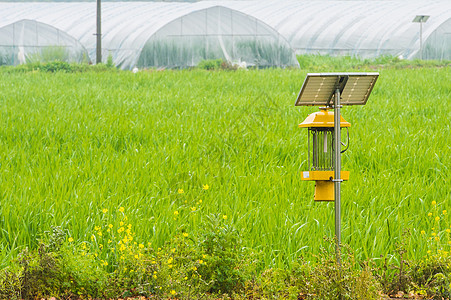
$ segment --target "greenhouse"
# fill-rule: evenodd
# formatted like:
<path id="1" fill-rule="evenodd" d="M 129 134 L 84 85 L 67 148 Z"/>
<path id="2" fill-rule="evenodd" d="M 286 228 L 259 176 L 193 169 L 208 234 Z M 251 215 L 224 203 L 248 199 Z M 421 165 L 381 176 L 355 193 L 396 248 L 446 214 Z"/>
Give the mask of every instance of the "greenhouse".
<path id="1" fill-rule="evenodd" d="M 78 62 L 89 62 L 89 57 L 87 51 L 76 39 L 61 31 L 51 26 L 36 21 L 28 20 L 21 20 L 0 28 L 0 64 L 15 65 L 36 61 L 45 62 L 54 60 Z"/>
<path id="2" fill-rule="evenodd" d="M 259 67 L 299 67 L 295 54 L 347 55 L 370 58 L 386 55 L 407 59 L 419 58 L 445 60 L 451 60 L 451 1 L 445 0 L 418 1 L 340 0 L 296 1 L 252 0 L 243 1 L 155 2 L 103 2 L 102 7 L 102 58 L 105 63 L 109 57 L 121 69 L 144 68 L 184 68 L 197 65 L 201 60 L 220 59 L 236 64 Z M 2 64 L 16 64 L 34 60 L 63 59 L 69 61 L 95 61 L 96 47 L 96 2 L 28 3 L 0 3 L 0 51 Z M 421 24 L 412 21 L 419 15 L 428 16 L 427 22 Z M 420 24 L 422 33 L 420 38 Z"/>
<path id="3" fill-rule="evenodd" d="M 451 60 L 451 1 L 437 0 L 424 1 L 420 0 L 404 1 L 341 1 L 335 0 L 313 1 L 295 1 L 291 0 L 282 2 L 264 0 L 262 1 L 222 1 L 216 2 L 254 16 L 271 26 L 286 38 L 297 54 L 350 55 L 365 58 L 372 58 L 384 55 L 396 56 L 402 58 L 411 59 L 420 57 L 420 24 L 412 21 L 418 15 L 430 16 L 426 23 L 422 24 L 423 59 Z"/>
<path id="4" fill-rule="evenodd" d="M 201 60 L 214 59 L 223 59 L 232 63 L 243 63 L 248 66 L 265 67 L 299 67 L 293 50 L 285 39 L 274 29 L 256 18 L 230 8 L 204 2 L 196 4 L 176 3 L 134 2 L 130 3 L 110 2 L 102 5 L 102 57 L 105 62 L 110 55 L 115 64 L 124 69 L 156 67 L 174 68 L 196 66 Z M 92 61 L 95 61 L 96 45 L 96 8 L 95 3 L 0 3 L 0 19 L 3 18 L 3 22 L 14 22 L 17 17 L 35 20 L 58 28 L 79 40 L 86 48 Z"/>

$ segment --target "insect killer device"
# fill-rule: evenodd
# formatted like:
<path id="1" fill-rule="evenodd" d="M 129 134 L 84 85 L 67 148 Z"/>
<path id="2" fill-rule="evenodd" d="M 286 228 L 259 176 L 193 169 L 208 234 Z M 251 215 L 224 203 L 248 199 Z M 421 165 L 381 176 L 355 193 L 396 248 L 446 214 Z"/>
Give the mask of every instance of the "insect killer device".
<path id="1" fill-rule="evenodd" d="M 301 172 L 301 180 L 315 181 L 315 186 L 314 201 L 334 201 L 334 161 L 334 112 L 330 111 L 328 107 L 322 107 L 319 112 L 312 113 L 307 117 L 305 121 L 298 125 L 299 127 L 308 129 L 308 171 Z M 352 125 L 340 117 L 340 131 L 343 127 L 347 129 Z M 349 171 L 341 171 L 340 178 L 343 180 L 349 180 Z M 349 147 L 349 131 L 347 131 L 348 142 L 345 146 Z M 345 152 L 347 148 L 341 151 L 341 153 Z"/>
<path id="2" fill-rule="evenodd" d="M 343 127 L 347 129 L 352 125 L 341 117 L 340 110 L 344 105 L 365 105 L 379 75 L 378 73 L 308 73 L 305 79 L 295 104 L 297 106 L 320 106 L 320 111 L 310 114 L 298 127 L 308 128 L 308 170 L 301 172 L 301 180 L 315 181 L 315 188 L 314 201 L 335 201 L 335 230 L 337 242 L 337 253 L 339 253 L 339 246 L 341 242 L 341 219 L 340 196 L 341 182 L 349 179 L 349 171 L 341 171 L 341 154 L 349 147 L 349 130 L 347 136 L 346 149 L 342 150 L 341 131 Z M 337 255 L 338 262 L 340 262 L 339 255 Z"/>

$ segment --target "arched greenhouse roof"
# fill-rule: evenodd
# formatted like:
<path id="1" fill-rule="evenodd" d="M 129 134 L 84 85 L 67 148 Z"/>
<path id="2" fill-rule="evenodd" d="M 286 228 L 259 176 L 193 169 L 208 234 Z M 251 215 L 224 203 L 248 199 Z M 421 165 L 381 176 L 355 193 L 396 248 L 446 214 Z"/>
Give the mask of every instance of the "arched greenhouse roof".
<path id="1" fill-rule="evenodd" d="M 339 55 L 352 55 L 364 57 L 376 57 L 382 55 L 392 55 L 410 59 L 418 56 L 420 47 L 419 24 L 412 22 L 416 15 L 427 15 L 431 17 L 423 25 L 423 39 L 426 58 L 435 59 L 451 59 L 451 1 L 447 0 L 377 1 L 365 0 L 348 1 L 332 0 L 302 1 L 280 1 L 264 0 L 262 1 L 214 1 L 210 2 L 233 8 L 258 18 L 271 26 L 285 37 L 298 54 L 305 53 Z"/>
<path id="2" fill-rule="evenodd" d="M 198 47 L 200 43 L 212 47 L 200 51 L 203 56 L 198 53 L 191 58 L 191 63 L 186 63 L 182 66 L 189 66 L 203 58 L 230 58 L 240 60 L 242 55 L 235 46 L 235 42 L 242 45 L 246 39 L 249 43 L 248 48 L 254 47 L 253 51 L 256 56 L 249 62 L 249 49 L 245 50 L 245 60 L 251 64 L 269 66 L 299 66 L 294 53 L 285 39 L 275 30 L 263 22 L 253 17 L 229 8 L 206 2 L 201 2 L 194 4 L 182 3 L 142 2 L 107 2 L 102 4 L 102 56 L 104 60 L 111 54 L 115 63 L 125 69 L 131 69 L 139 63 L 143 49 L 147 46 L 147 50 L 152 47 L 147 41 L 160 37 L 160 44 L 165 31 L 166 37 L 178 35 L 179 39 Z M 51 25 L 64 31 L 78 39 L 87 49 L 91 58 L 95 57 L 96 38 L 94 34 L 96 26 L 96 3 L 0 3 L 0 20 L 5 23 L 11 23 L 20 18 L 27 18 Z M 273 55 L 278 58 L 269 60 L 261 57 L 263 52 L 267 53 L 273 50 Z M 201 36 L 210 41 L 188 40 L 188 36 Z M 163 66 L 175 67 L 174 62 L 180 63 L 181 57 L 176 60 L 171 60 L 168 65 Z M 217 48 L 217 55 L 207 55 L 213 48 Z M 185 47 L 181 47 L 180 42 L 174 47 L 179 47 L 178 51 L 186 51 Z M 204 16 L 208 20 L 207 24 L 198 18 Z M 176 24 L 180 24 L 179 31 Z M 236 24 L 235 28 L 229 24 Z"/>
<path id="3" fill-rule="evenodd" d="M 202 1 L 193 3 L 167 2 L 103 2 L 102 7 L 102 54 L 104 61 L 111 54 L 115 63 L 123 68 L 132 68 L 137 65 L 171 67 L 195 65 L 200 59 L 221 58 L 235 60 L 243 60 L 252 65 L 271 66 L 296 66 L 297 62 L 290 48 L 299 53 L 361 56 L 365 58 L 386 55 L 398 56 L 409 59 L 419 57 L 420 43 L 420 25 L 412 22 L 416 15 L 429 15 L 429 20 L 423 24 L 423 59 L 451 59 L 451 0 L 414 0 L 410 1 L 390 0 L 355 0 L 351 1 L 337 0 L 287 0 L 283 1 L 269 0 L 250 1 Z M 96 38 L 96 6 L 95 2 L 63 3 L 0 3 L 0 27 L 23 19 L 27 19 L 50 25 L 77 39 L 87 50 L 92 60 L 95 56 Z M 210 23 L 202 22 L 206 17 Z M 237 33 L 243 30 L 248 32 Z"/>
<path id="4" fill-rule="evenodd" d="M 22 19 L 11 24 L 0 27 L 0 65 L 15 65 L 27 62 L 38 61 L 43 62 L 58 59 L 56 60 L 71 62 L 89 62 L 89 57 L 87 51 L 78 40 L 72 37 L 66 33 L 52 26 L 32 20 Z"/>

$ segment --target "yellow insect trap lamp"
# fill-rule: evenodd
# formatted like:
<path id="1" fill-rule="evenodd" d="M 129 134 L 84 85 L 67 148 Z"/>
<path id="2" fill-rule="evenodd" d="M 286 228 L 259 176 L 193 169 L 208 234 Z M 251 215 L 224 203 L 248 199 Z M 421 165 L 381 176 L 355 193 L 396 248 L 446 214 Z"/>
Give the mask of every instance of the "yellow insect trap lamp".
<path id="1" fill-rule="evenodd" d="M 340 197 L 341 187 L 341 181 L 349 179 L 349 172 L 341 170 L 341 153 L 347 150 L 349 143 L 349 131 L 346 149 L 342 151 L 341 132 L 343 128 L 349 128 L 350 124 L 341 117 L 340 110 L 344 105 L 365 105 L 379 75 L 378 73 L 309 73 L 305 79 L 295 104 L 297 106 L 321 106 L 319 112 L 312 113 L 298 127 L 308 128 L 308 170 L 301 173 L 301 180 L 311 180 L 316 182 L 314 200 L 319 201 L 334 201 L 335 207 L 336 252 L 340 254 L 341 234 L 341 201 Z M 336 259 L 340 264 L 340 258 L 338 254 Z"/>
<path id="2" fill-rule="evenodd" d="M 334 201 L 334 142 L 334 113 L 327 108 L 321 108 L 319 112 L 311 113 L 299 127 L 308 129 L 308 166 L 309 170 L 301 172 L 301 180 L 316 181 L 315 188 L 314 201 Z M 349 128 L 351 124 L 340 117 L 340 128 Z M 341 171 L 341 180 L 349 180 L 349 171 Z M 346 149 L 342 150 L 341 153 L 345 152 L 349 146 L 349 132 L 347 129 L 347 138 Z"/>

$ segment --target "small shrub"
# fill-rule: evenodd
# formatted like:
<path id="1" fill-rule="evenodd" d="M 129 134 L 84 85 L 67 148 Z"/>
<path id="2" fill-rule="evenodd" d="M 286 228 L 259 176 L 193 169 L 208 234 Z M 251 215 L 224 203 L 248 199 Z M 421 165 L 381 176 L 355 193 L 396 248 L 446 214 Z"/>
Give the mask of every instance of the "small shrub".
<path id="1" fill-rule="evenodd" d="M 13 266 L 6 269 L 0 271 L 0 299 L 7 299 L 16 300 L 21 299 L 21 284 L 22 272 L 17 266 Z"/>
<path id="2" fill-rule="evenodd" d="M 222 64 L 224 61 L 221 59 L 217 59 L 215 60 L 204 60 L 199 63 L 198 66 L 199 69 L 210 70 L 218 70 L 220 69 Z"/>
<path id="3" fill-rule="evenodd" d="M 106 67 L 110 69 L 113 68 L 115 68 L 115 64 L 114 64 L 112 55 L 110 55 L 112 54 L 108 55 L 107 60 Z"/>
<path id="4" fill-rule="evenodd" d="M 206 281 L 210 282 L 209 287 L 209 292 L 224 293 L 229 293 L 243 288 L 245 279 L 245 275 L 242 271 L 240 267 L 242 263 L 244 253 L 243 252 L 241 238 L 237 230 L 231 225 L 226 223 L 222 216 L 216 215 L 209 215 L 203 225 L 205 230 L 201 235 L 199 242 L 199 247 L 204 255 L 206 264 L 200 267 L 199 272 Z"/>

